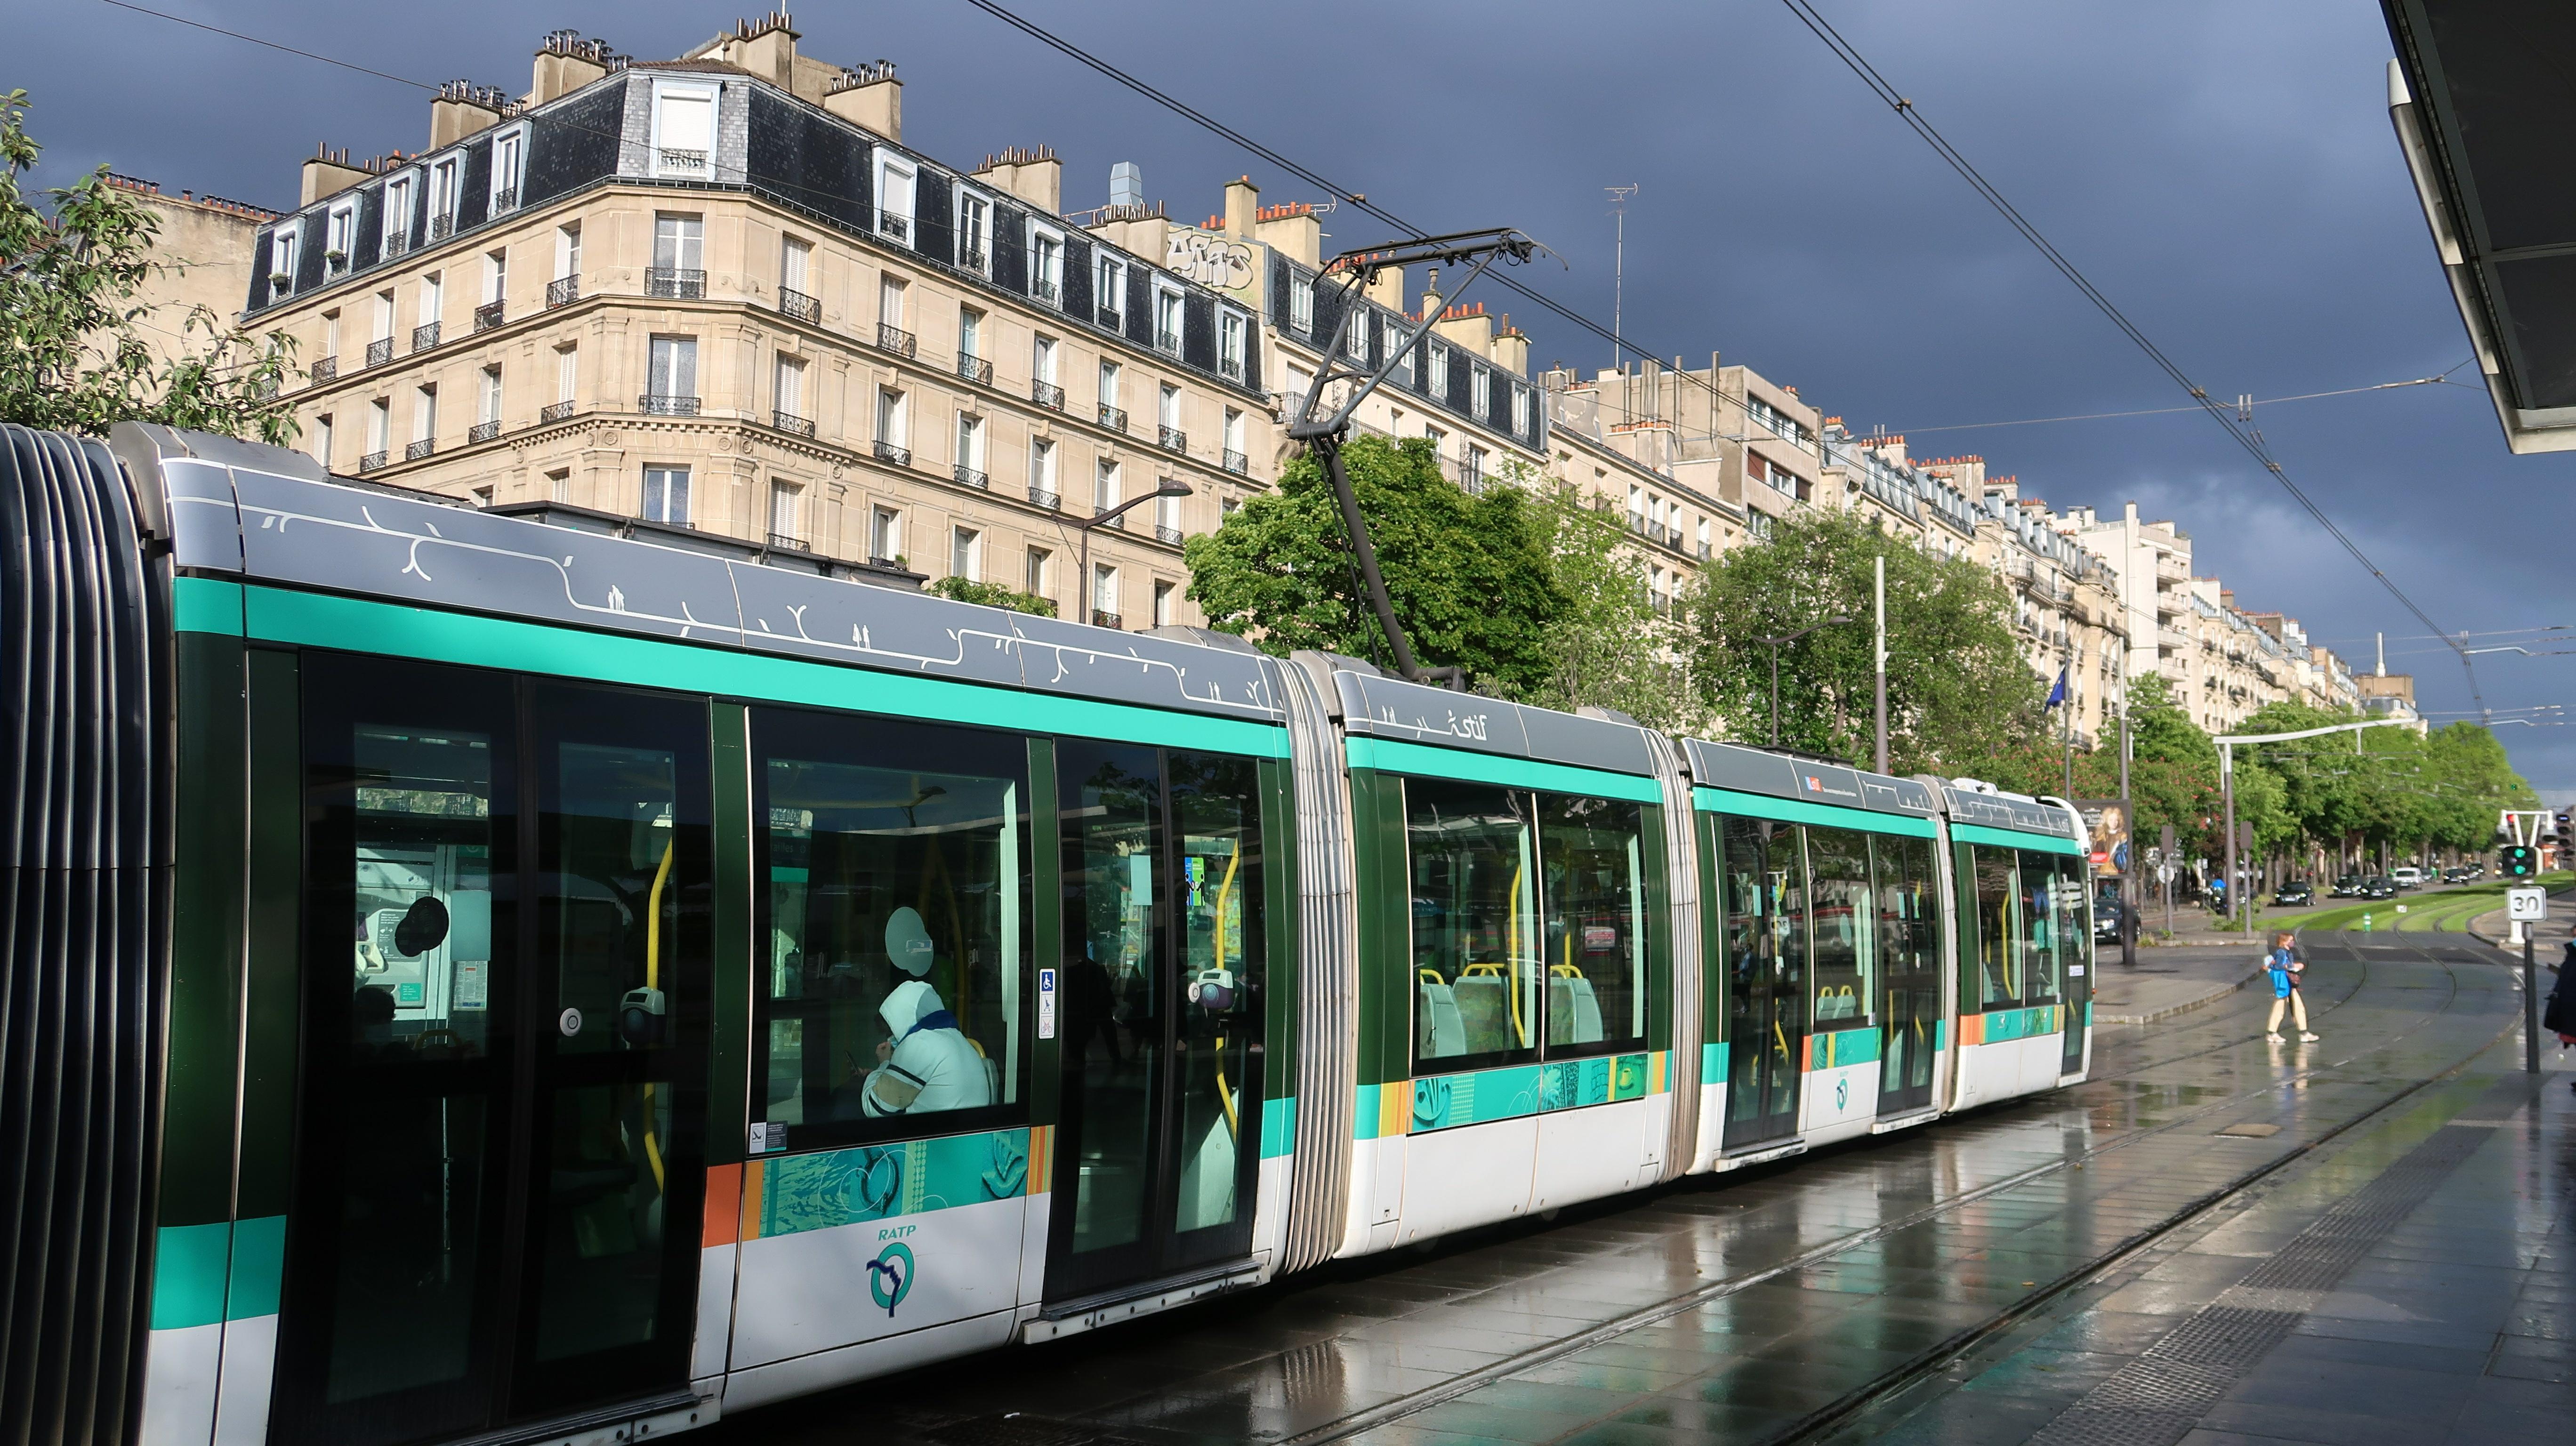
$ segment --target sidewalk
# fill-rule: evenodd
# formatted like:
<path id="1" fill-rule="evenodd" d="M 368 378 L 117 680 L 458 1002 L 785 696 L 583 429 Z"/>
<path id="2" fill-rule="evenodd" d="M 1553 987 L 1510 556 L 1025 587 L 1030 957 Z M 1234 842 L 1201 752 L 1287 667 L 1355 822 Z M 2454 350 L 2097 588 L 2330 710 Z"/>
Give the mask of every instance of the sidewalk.
<path id="1" fill-rule="evenodd" d="M 2136 967 L 2120 965 L 2117 945 L 2104 944 L 2097 947 L 2098 972 L 2094 1000 L 2094 1019 L 2097 1024 L 2144 1024 L 2223 1000 L 2254 981 L 2260 974 L 2260 951 L 2241 948 L 2149 948 L 2141 944 Z"/>

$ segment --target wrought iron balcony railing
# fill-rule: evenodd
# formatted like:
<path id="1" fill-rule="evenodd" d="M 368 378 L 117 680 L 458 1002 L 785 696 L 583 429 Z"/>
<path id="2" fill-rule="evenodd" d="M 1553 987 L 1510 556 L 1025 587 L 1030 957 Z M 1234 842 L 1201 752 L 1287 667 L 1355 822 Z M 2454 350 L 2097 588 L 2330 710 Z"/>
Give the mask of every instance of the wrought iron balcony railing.
<path id="1" fill-rule="evenodd" d="M 979 490 L 989 490 L 990 483 L 989 474 L 961 463 L 953 467 L 953 477 L 957 483 Z"/>
<path id="2" fill-rule="evenodd" d="M 659 149 L 659 169 L 668 173 L 684 175 L 705 175 L 709 168 L 709 154 L 705 150 L 673 148 Z"/>
<path id="3" fill-rule="evenodd" d="M 1155 527 L 1155 535 L 1157 540 L 1168 545 L 1179 546 L 1185 542 L 1185 535 L 1181 529 L 1157 523 Z"/>
<path id="4" fill-rule="evenodd" d="M 1248 475 L 1248 457 L 1242 452 L 1227 448 L 1223 453 L 1223 470 L 1239 475 Z"/>
<path id="5" fill-rule="evenodd" d="M 440 215 L 430 218 L 428 233 L 429 240 L 434 242 L 444 239 L 454 232 L 454 219 L 452 215 Z"/>
<path id="6" fill-rule="evenodd" d="M 916 355 L 916 338 L 912 333 L 882 322 L 877 327 L 876 344 L 878 348 L 909 359 Z"/>
<path id="7" fill-rule="evenodd" d="M 408 444 L 405 451 L 405 461 L 419 460 L 433 455 L 436 447 L 435 439 L 421 439 Z"/>
<path id="8" fill-rule="evenodd" d="M 317 359 L 310 368 L 309 377 L 312 384 L 319 385 L 335 380 L 338 374 L 338 362 L 336 356 L 326 356 Z"/>
<path id="9" fill-rule="evenodd" d="M 693 395 L 654 394 L 648 393 L 639 397 L 639 409 L 649 415 L 682 416 L 699 415 L 700 397 Z"/>
<path id="10" fill-rule="evenodd" d="M 991 385 L 994 373 L 993 365 L 990 361 L 968 354 L 961 354 L 956 361 L 956 373 L 965 380 L 983 385 Z"/>
<path id="11" fill-rule="evenodd" d="M 961 249 L 958 263 L 961 268 L 981 274 L 988 269 L 988 253 L 984 250 L 970 247 Z"/>
<path id="12" fill-rule="evenodd" d="M 811 439 L 816 433 L 816 425 L 813 419 L 800 416 L 784 411 L 773 410 L 773 424 L 775 429 Z"/>
<path id="13" fill-rule="evenodd" d="M 1098 309 L 1098 324 L 1114 332 L 1123 332 L 1123 313 L 1116 309 L 1104 306 Z"/>
<path id="14" fill-rule="evenodd" d="M 881 209 L 878 216 L 878 233 L 903 241 L 909 241 L 912 227 L 911 218 L 888 210 Z"/>
<path id="15" fill-rule="evenodd" d="M 811 324 L 820 325 L 822 319 L 819 299 L 795 289 L 783 287 L 778 291 L 778 305 L 781 313 L 791 318 Z"/>
<path id="16" fill-rule="evenodd" d="M 468 444 L 477 444 L 492 441 L 500 435 L 501 423 L 497 419 L 479 422 L 468 430 Z"/>
<path id="17" fill-rule="evenodd" d="M 1124 625 L 1120 614 L 1096 608 L 1091 612 L 1091 620 L 1094 626 L 1112 629 L 1119 629 Z"/>
<path id="18" fill-rule="evenodd" d="M 1158 427 L 1158 445 L 1164 449 L 1175 452 L 1187 452 L 1187 438 L 1185 433 L 1178 429 L 1166 425 Z"/>
<path id="19" fill-rule="evenodd" d="M 703 269 L 690 268 L 650 267 L 647 272 L 647 296 L 658 299 L 703 299 L 705 292 L 705 273 Z"/>
<path id="20" fill-rule="evenodd" d="M 496 300 L 477 307 L 473 314 L 473 330 L 477 333 L 499 327 L 506 319 L 506 302 Z"/>
<path id="21" fill-rule="evenodd" d="M 812 548 L 809 542 L 791 535 L 772 532 L 768 536 L 768 545 L 771 549 L 801 552 L 810 552 Z"/>
<path id="22" fill-rule="evenodd" d="M 393 338 L 387 337 L 370 342 L 366 352 L 366 366 L 373 367 L 386 364 L 392 359 Z"/>
<path id="23" fill-rule="evenodd" d="M 1049 305 L 1060 305 L 1060 286 L 1056 281 L 1043 277 L 1032 278 L 1030 285 L 1030 293 L 1033 298 Z"/>
<path id="24" fill-rule="evenodd" d="M 492 197 L 491 210 L 495 215 L 516 209 L 518 204 L 519 192 L 515 185 L 497 190 Z"/>
<path id="25" fill-rule="evenodd" d="M 1032 399 L 1039 405 L 1060 411 L 1065 409 L 1065 393 L 1063 388 L 1050 382 L 1034 381 L 1032 385 Z"/>
<path id="26" fill-rule="evenodd" d="M 440 340 L 441 322 L 433 321 L 413 328 L 410 339 L 410 351 L 416 353 L 434 348 Z"/>
<path id="27" fill-rule="evenodd" d="M 878 440 L 873 443 L 873 454 L 877 460 L 899 466 L 909 466 L 911 459 L 909 448 L 884 440 Z"/>
<path id="28" fill-rule="evenodd" d="M 1102 403 L 1098 409 L 1098 418 L 1100 425 L 1113 431 L 1126 432 L 1128 425 L 1128 414 L 1124 409 Z"/>
<path id="29" fill-rule="evenodd" d="M 1061 509 L 1061 501 L 1059 493 L 1033 485 L 1028 488 L 1028 497 L 1032 504 L 1051 511 Z"/>
<path id="30" fill-rule="evenodd" d="M 570 399 L 547 405 L 541 409 L 540 418 L 541 424 L 551 424 L 562 421 L 573 415 L 577 404 Z"/>
<path id="31" fill-rule="evenodd" d="M 545 304 L 549 309 L 565 305 L 578 300 L 580 296 L 580 281 L 578 273 L 559 278 L 549 283 L 546 291 Z"/>
<path id="32" fill-rule="evenodd" d="M 360 460 L 359 469 L 362 474 L 380 469 L 388 463 L 388 452 L 380 450 L 363 455 Z"/>

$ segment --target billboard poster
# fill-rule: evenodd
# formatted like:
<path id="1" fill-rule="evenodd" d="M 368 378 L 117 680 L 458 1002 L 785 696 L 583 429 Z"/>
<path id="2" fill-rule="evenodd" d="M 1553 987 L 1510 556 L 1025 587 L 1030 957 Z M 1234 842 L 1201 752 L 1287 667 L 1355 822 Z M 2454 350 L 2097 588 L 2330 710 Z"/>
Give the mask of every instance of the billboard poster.
<path id="1" fill-rule="evenodd" d="M 2131 811 L 2129 801 L 2116 799 L 2071 800 L 2086 824 L 2093 872 L 2099 877 L 2108 878 L 2126 875 L 2132 867 Z"/>

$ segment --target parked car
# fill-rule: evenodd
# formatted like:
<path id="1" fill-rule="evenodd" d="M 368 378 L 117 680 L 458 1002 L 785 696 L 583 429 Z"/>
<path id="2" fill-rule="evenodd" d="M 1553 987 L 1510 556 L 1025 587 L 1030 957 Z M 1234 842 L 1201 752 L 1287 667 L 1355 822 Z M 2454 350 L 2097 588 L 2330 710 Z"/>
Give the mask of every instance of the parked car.
<path id="1" fill-rule="evenodd" d="M 2375 876 L 2364 880 L 2361 889 L 2361 897 L 2372 900 L 2393 899 L 2399 891 L 2397 885 L 2391 877 Z"/>
<path id="2" fill-rule="evenodd" d="M 2118 941 L 2121 937 L 2127 908 L 2115 893 L 2104 893 L 2096 896 L 2093 903 L 2094 935 L 2097 942 Z"/>
<path id="3" fill-rule="evenodd" d="M 2414 889 L 2422 886 L 2425 881 L 2424 871 L 2414 866 L 2399 866 L 2391 870 L 2388 877 L 2399 889 Z"/>
<path id="4" fill-rule="evenodd" d="M 2362 897 L 2365 880 L 2362 875 L 2349 873 L 2338 876 L 2331 890 L 2332 897 Z"/>
<path id="5" fill-rule="evenodd" d="M 2314 893 L 2312 885 L 2304 879 L 2291 879 L 2284 883 L 2276 893 L 2275 904 L 2286 907 L 2304 907 L 2314 903 Z"/>

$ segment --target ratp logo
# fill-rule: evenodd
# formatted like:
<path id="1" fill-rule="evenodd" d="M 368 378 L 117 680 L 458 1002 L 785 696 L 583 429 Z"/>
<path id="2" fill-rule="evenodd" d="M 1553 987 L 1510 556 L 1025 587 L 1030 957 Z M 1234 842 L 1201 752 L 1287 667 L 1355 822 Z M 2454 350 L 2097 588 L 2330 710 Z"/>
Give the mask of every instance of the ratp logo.
<path id="1" fill-rule="evenodd" d="M 1810 791 L 1821 791 L 1821 779 L 1814 775 L 1806 775 L 1805 780 L 1807 786 Z"/>
<path id="2" fill-rule="evenodd" d="M 915 1272 L 914 1254 L 905 1243 L 898 1241 L 887 1245 L 868 1265 L 870 1297 L 891 1316 L 910 1290 Z"/>

